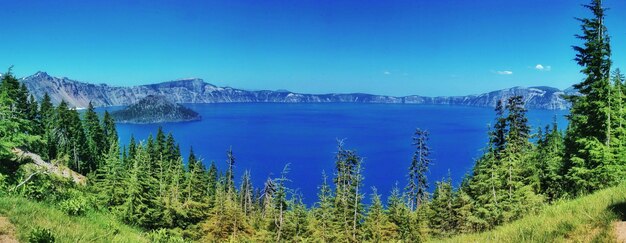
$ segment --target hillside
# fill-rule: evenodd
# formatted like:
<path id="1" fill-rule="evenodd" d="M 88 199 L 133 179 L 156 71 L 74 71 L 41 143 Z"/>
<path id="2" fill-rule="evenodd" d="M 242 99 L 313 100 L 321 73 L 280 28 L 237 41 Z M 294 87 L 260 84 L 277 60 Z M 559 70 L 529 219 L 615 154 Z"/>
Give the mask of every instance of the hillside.
<path id="1" fill-rule="evenodd" d="M 50 205 L 18 197 L 6 196 L 0 196 L 0 218 L 7 217 L 10 224 L 0 222 L 0 237 L 2 234 L 2 226 L 12 229 L 9 235 L 13 234 L 21 242 L 27 242 L 31 231 L 36 228 L 42 228 L 49 229 L 56 239 L 57 242 L 148 242 L 141 231 L 125 225 L 116 220 L 112 215 L 95 212 L 91 212 L 84 216 L 70 216 L 56 208 Z"/>
<path id="2" fill-rule="evenodd" d="M 136 103 L 122 110 L 117 111 L 110 113 L 118 123 L 135 123 L 140 124 L 151 123 L 172 122 L 195 121 L 201 119 L 200 115 L 196 112 L 179 104 L 172 103 L 165 96 L 149 95 Z"/>
<path id="3" fill-rule="evenodd" d="M 539 214 L 529 216 L 517 221 L 500 226 L 491 231 L 475 234 L 467 234 L 445 239 L 434 239 L 435 242 L 593 242 L 614 242 L 617 237 L 615 227 L 624 225 L 617 223 L 626 220 L 626 185 L 622 185 L 598 191 L 590 195 L 567 201 L 559 201 L 552 205 L 544 207 Z M 621 226 L 617 228 L 624 230 Z"/>
<path id="4" fill-rule="evenodd" d="M 561 95 L 574 93 L 570 91 L 562 91 L 558 89 L 549 87 L 515 87 L 477 95 L 430 97 L 415 95 L 401 97 L 356 93 L 346 94 L 304 94 L 291 92 L 283 90 L 275 91 L 266 90 L 252 91 L 227 87 L 220 87 L 207 83 L 200 79 L 185 79 L 155 84 L 126 87 L 117 87 L 104 84 L 92 84 L 65 78 L 53 77 L 44 72 L 37 72 L 36 74 L 23 78 L 19 81 L 25 84 L 32 94 L 40 101 L 46 92 L 51 96 L 51 100 L 57 105 L 62 99 L 75 107 L 86 107 L 90 101 L 96 106 L 117 106 L 130 105 L 149 95 L 161 95 L 176 103 L 216 103 L 249 102 L 304 103 L 323 103 L 340 102 L 363 103 L 392 103 L 415 104 L 454 105 L 489 107 L 494 107 L 497 100 L 505 99 L 512 96 L 523 95 L 528 109 L 568 109 L 570 105 Z"/>

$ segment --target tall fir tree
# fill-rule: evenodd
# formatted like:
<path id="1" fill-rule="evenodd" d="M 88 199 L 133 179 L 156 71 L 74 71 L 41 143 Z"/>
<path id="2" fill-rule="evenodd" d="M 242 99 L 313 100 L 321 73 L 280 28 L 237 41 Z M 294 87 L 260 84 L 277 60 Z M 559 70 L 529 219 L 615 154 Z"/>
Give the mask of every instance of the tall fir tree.
<path id="1" fill-rule="evenodd" d="M 235 190 L 234 175 L 234 171 L 235 163 L 236 159 L 233 153 L 232 147 L 231 146 L 227 152 L 227 163 L 226 180 L 226 184 L 227 190 L 232 194 Z"/>
<path id="2" fill-rule="evenodd" d="M 157 183 L 156 179 L 150 171 L 150 155 L 142 145 L 137 147 L 136 155 L 132 160 L 132 167 L 128 175 L 124 181 L 125 194 L 124 195 L 124 201 L 117 210 L 122 219 L 127 223 L 149 229 L 153 229 L 159 226 L 158 220 L 160 216 L 159 214 L 161 210 L 157 208 L 159 204 Z"/>
<path id="3" fill-rule="evenodd" d="M 411 210 L 415 210 L 423 202 L 426 197 L 428 187 L 427 174 L 430 163 L 430 149 L 427 144 L 429 137 L 428 131 L 416 129 L 413 139 L 413 146 L 415 146 L 415 150 L 409 170 L 408 179 L 408 183 L 406 188 L 406 192 L 408 197 L 408 205 Z"/>
<path id="4" fill-rule="evenodd" d="M 362 159 L 357 155 L 355 151 L 344 149 L 342 140 L 338 142 L 338 151 L 336 155 L 335 165 L 336 169 L 336 174 L 334 179 L 335 189 L 334 207 L 338 218 L 338 224 L 342 233 L 339 240 L 344 241 L 356 242 L 360 240 L 359 238 L 363 216 L 363 203 L 362 205 L 363 194 L 360 192 L 362 184 Z"/>
<path id="5" fill-rule="evenodd" d="M 110 147 L 110 145 L 115 143 L 119 143 L 119 139 L 114 119 L 110 114 L 108 111 L 105 111 L 103 118 L 103 122 L 102 129 L 103 131 L 106 144 L 104 144 L 108 147 Z"/>
<path id="6" fill-rule="evenodd" d="M 615 158 L 610 149 L 612 132 L 611 131 L 612 124 L 610 103 L 611 87 L 609 79 L 611 64 L 610 58 L 611 54 L 610 41 L 604 19 L 606 14 L 601 0 L 592 0 L 590 4 L 584 6 L 594 14 L 591 18 L 580 18 L 582 34 L 575 36 L 584 42 L 581 46 L 573 46 L 576 53 L 575 61 L 582 67 L 581 73 L 586 76 L 583 81 L 573 86 L 580 92 L 581 96 L 569 96 L 568 100 L 573 104 L 568 117 L 569 123 L 566 135 L 565 146 L 565 168 L 566 172 L 565 179 L 567 188 L 571 194 L 583 194 L 616 183 L 609 177 L 610 171 L 606 170 L 605 164 L 612 164 Z"/>
<path id="7" fill-rule="evenodd" d="M 101 162 L 101 158 L 106 148 L 106 142 L 103 130 L 98 116 L 92 103 L 90 102 L 87 109 L 84 114 L 84 128 L 88 146 L 89 150 L 91 156 L 87 160 L 88 165 L 85 172 L 88 173 L 96 170 L 102 161 Z"/>

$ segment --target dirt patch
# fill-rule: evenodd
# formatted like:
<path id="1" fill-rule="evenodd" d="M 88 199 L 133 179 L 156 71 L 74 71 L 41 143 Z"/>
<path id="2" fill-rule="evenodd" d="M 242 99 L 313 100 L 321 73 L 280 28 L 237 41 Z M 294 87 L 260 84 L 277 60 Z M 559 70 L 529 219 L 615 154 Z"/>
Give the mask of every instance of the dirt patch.
<path id="1" fill-rule="evenodd" d="M 0 217 L 0 242 L 7 243 L 18 243 L 18 242 L 15 236 L 15 228 L 13 224 L 5 217 Z"/>
<path id="2" fill-rule="evenodd" d="M 620 221 L 614 223 L 614 231 L 616 242 L 625 243 L 626 243 L 626 221 Z"/>

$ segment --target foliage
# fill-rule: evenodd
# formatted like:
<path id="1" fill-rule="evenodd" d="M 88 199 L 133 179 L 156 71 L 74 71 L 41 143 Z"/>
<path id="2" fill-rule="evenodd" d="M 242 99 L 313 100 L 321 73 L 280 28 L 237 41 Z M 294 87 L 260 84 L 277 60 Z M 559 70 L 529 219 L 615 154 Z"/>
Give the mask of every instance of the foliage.
<path id="1" fill-rule="evenodd" d="M 569 98 L 572 103 L 569 118 L 570 123 L 567 130 L 565 143 L 564 168 L 566 172 L 564 176 L 565 185 L 569 193 L 575 195 L 585 194 L 604 187 L 614 185 L 623 179 L 612 174 L 616 167 L 624 167 L 623 162 L 616 161 L 616 157 L 620 157 L 617 152 L 622 152 L 616 146 L 615 140 L 624 140 L 623 131 L 614 129 L 617 124 L 621 124 L 624 118 L 620 113 L 621 105 L 615 105 L 616 101 L 621 102 L 622 89 L 615 93 L 616 88 L 610 83 L 611 55 L 610 40 L 607 29 L 604 23 L 605 13 L 601 0 L 594 0 L 584 7 L 592 12 L 593 16 L 589 18 L 580 18 L 582 34 L 576 36 L 585 43 L 579 46 L 574 46 L 574 50 L 577 52 L 575 60 L 582 68 L 581 73 L 585 76 L 585 80 L 573 86 L 583 95 Z M 618 82 L 617 87 L 621 87 L 622 83 Z"/>
<path id="2" fill-rule="evenodd" d="M 159 230 L 154 230 L 148 233 L 147 236 L 150 242 L 155 243 L 182 243 L 187 242 L 178 234 L 170 230 L 164 229 L 157 229 Z"/>
<path id="3" fill-rule="evenodd" d="M 31 232 L 28 241 L 31 243 L 54 243 L 55 241 L 55 237 L 51 232 L 49 229 L 36 227 Z"/>
<path id="4" fill-rule="evenodd" d="M 626 198 L 626 185 L 621 185 L 598 191 L 590 195 L 572 200 L 557 200 L 553 205 L 546 205 L 538 214 L 531 214 L 524 218 L 515 222 L 498 227 L 491 231 L 481 233 L 465 234 L 449 238 L 437 239 L 442 242 L 612 242 L 613 221 L 621 220 L 625 212 Z"/>
<path id="5" fill-rule="evenodd" d="M 82 197 L 71 197 L 71 198 L 64 200 L 59 203 L 59 208 L 63 211 L 69 215 L 74 216 L 79 216 L 84 215 L 89 208 L 89 204 L 86 198 Z"/>

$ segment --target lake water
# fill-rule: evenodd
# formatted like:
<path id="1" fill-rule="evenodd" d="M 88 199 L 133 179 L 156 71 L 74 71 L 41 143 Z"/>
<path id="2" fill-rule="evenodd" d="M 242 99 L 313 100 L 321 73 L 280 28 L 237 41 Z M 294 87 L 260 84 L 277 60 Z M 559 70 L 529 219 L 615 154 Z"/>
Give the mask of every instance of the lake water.
<path id="1" fill-rule="evenodd" d="M 456 186 L 471 168 L 487 142 L 487 125 L 494 122 L 493 108 L 391 104 L 289 104 L 267 103 L 235 103 L 231 104 L 190 104 L 186 106 L 200 113 L 204 119 L 196 122 L 153 124 L 147 125 L 118 124 L 118 130 L 122 144 L 127 144 L 132 133 L 139 140 L 145 140 L 150 133 L 155 134 L 158 127 L 162 125 L 166 133 L 171 131 L 180 145 L 186 159 L 191 145 L 196 154 L 202 158 L 207 166 L 214 160 L 222 171 L 226 166 L 226 151 L 232 146 L 236 158 L 235 171 L 238 179 L 246 169 L 251 171 L 255 185 L 260 187 L 268 177 L 278 177 L 286 164 L 290 164 L 288 176 L 291 180 L 288 186 L 302 194 L 307 205 L 315 202 L 317 189 L 321 182 L 322 170 L 332 179 L 337 139 L 344 139 L 345 147 L 357 151 L 364 159 L 364 192 L 369 195 L 373 185 L 386 197 L 396 182 L 402 189 L 406 184 L 406 175 L 414 150 L 411 145 L 413 133 L 418 127 L 429 131 L 432 163 L 428 176 L 431 185 L 450 174 Z M 530 123 L 535 127 L 548 125 L 556 115 L 562 130 L 566 125 L 565 111 L 531 110 L 528 114 Z"/>

